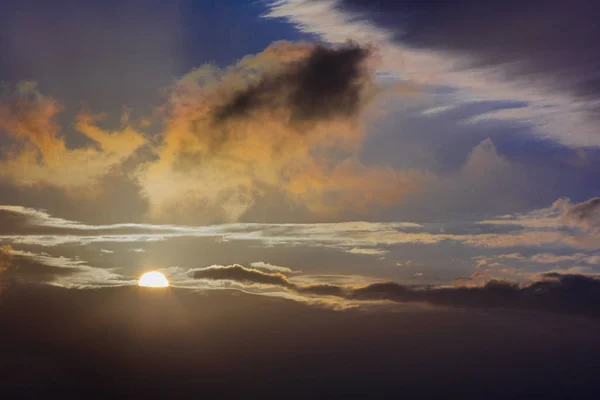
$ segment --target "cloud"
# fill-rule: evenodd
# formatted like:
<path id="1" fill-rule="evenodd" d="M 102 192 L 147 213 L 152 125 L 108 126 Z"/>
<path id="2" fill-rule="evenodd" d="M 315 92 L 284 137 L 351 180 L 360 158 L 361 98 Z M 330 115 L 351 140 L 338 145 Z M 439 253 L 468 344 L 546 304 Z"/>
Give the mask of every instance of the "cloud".
<path id="1" fill-rule="evenodd" d="M 524 103 L 519 109 L 507 110 L 502 108 L 486 112 L 478 120 L 493 119 L 508 120 L 526 124 L 541 138 L 554 140 L 573 147 L 600 145 L 597 134 L 598 120 L 596 111 L 600 96 L 597 74 L 600 58 L 593 44 L 598 37 L 594 16 L 598 13 L 598 6 L 590 2 L 579 8 L 560 0 L 545 2 L 542 7 L 517 2 L 473 1 L 450 1 L 435 7 L 415 2 L 352 0 L 283 0 L 271 2 L 267 17 L 286 19 L 304 33 L 316 35 L 329 43 L 342 43 L 347 40 L 374 44 L 382 53 L 381 70 L 401 80 L 432 87 L 443 86 L 458 89 L 450 98 L 450 104 L 442 104 L 437 107 L 452 107 L 463 104 L 484 101 L 520 101 Z"/>
<path id="2" fill-rule="evenodd" d="M 254 112 L 266 109 L 289 109 L 291 123 L 303 123 L 338 117 L 354 118 L 361 109 L 365 94 L 364 86 L 369 80 L 364 64 L 369 57 L 369 50 L 355 45 L 338 48 L 333 48 L 317 45 L 305 59 L 276 74 L 262 76 L 257 82 L 246 87 L 236 93 L 224 104 L 217 107 L 214 113 L 214 117 L 217 123 L 236 118 L 246 118 Z"/>
<path id="3" fill-rule="evenodd" d="M 0 259 L 6 261 L 4 268 L 5 276 L 3 277 L 7 280 L 23 282 L 50 282 L 55 279 L 65 276 L 71 275 L 81 271 L 80 267 L 86 264 L 82 261 L 61 257 L 56 258 L 43 253 L 39 254 L 26 251 L 16 250 L 9 246 L 3 246 L 0 250 Z"/>
<path id="4" fill-rule="evenodd" d="M 538 280 L 541 275 L 548 273 L 573 274 L 594 276 L 594 267 L 600 263 L 600 256 L 578 252 L 567 254 L 545 253 L 534 253 L 526 256 L 520 253 L 498 254 L 487 256 L 474 256 L 476 271 L 469 277 L 454 279 L 454 285 L 463 286 L 481 286 L 490 280 L 509 280 L 523 282 Z M 554 268 L 547 270 L 551 264 Z"/>
<path id="5" fill-rule="evenodd" d="M 573 204 L 567 199 L 559 199 L 553 206 L 560 209 L 562 213 L 560 218 L 568 224 L 572 225 L 584 230 L 591 231 L 598 231 L 600 228 L 600 198 L 596 197 L 580 203 Z"/>
<path id="6" fill-rule="evenodd" d="M 269 273 L 254 269 L 246 268 L 240 265 L 233 265 L 231 266 L 213 266 L 201 269 L 191 271 L 191 273 L 195 279 L 222 280 L 229 280 L 249 284 L 263 284 L 280 286 L 285 287 L 291 287 L 293 286 L 287 279 L 285 275 L 275 272 Z"/>
<path id="7" fill-rule="evenodd" d="M 517 225 L 525 227 L 538 229 L 559 228 L 572 228 L 590 234 L 597 233 L 600 227 L 600 198 L 595 197 L 585 201 L 573 204 L 568 198 L 561 198 L 555 201 L 550 207 L 537 210 L 527 213 L 512 215 L 506 215 L 498 219 L 486 220 L 479 222 L 483 224 L 506 225 Z"/>
<path id="8" fill-rule="evenodd" d="M 46 253 L 37 253 L 15 249 L 9 245 L 0 246 L 0 282 L 27 283 L 46 283 L 59 286 L 75 288 L 92 287 L 100 287 L 129 284 L 132 282 L 126 279 L 110 270 L 93 267 L 86 262 L 78 258 L 71 258 L 62 256 L 56 257 Z"/>
<path id="9" fill-rule="evenodd" d="M 419 302 L 447 306 L 477 308 L 514 308 L 526 310 L 538 310 L 585 315 L 598 318 L 600 314 L 597 309 L 597 305 L 600 300 L 600 279 L 596 276 L 572 275 L 564 275 L 554 272 L 540 274 L 538 280 L 522 286 L 506 281 L 492 279 L 483 282 L 481 286 L 464 287 L 406 286 L 391 282 L 372 283 L 361 287 L 326 283 L 310 284 L 297 284 L 290 282 L 284 274 L 275 272 L 268 273 L 238 265 L 216 266 L 189 271 L 195 279 L 199 279 L 232 281 L 248 285 L 274 285 L 300 294 L 319 296 L 333 296 L 348 300 L 371 301 L 391 301 L 405 303 Z M 467 280 L 459 283 L 468 284 Z M 470 280 L 478 278 L 474 275 Z M 422 276 L 422 272 L 415 275 Z"/>
<path id="10" fill-rule="evenodd" d="M 418 185 L 419 174 L 363 164 L 358 157 L 364 136 L 361 116 L 373 96 L 380 91 L 372 80 L 372 58 L 368 49 L 351 44 L 332 47 L 301 43 L 277 42 L 258 55 L 246 57 L 226 69 L 220 70 L 213 67 L 200 68 L 183 77 L 172 89 L 164 114 L 165 128 L 162 134 L 162 142 L 155 151 L 156 159 L 139 167 L 137 177 L 142 193 L 149 203 L 151 216 L 159 220 L 175 216 L 184 221 L 217 222 L 237 221 L 252 209 L 261 206 L 257 199 L 268 199 L 275 195 L 285 206 L 283 218 L 294 211 L 331 217 L 345 209 L 363 211 L 371 204 L 389 205 L 398 201 Z"/>
<path id="11" fill-rule="evenodd" d="M 258 269 L 262 269 L 284 273 L 292 273 L 295 272 L 290 269 L 290 268 L 274 265 L 269 263 L 261 262 L 253 262 L 250 264 L 252 268 Z"/>
<path id="12" fill-rule="evenodd" d="M 323 248 L 345 252 L 350 254 L 379 256 L 395 250 L 393 246 L 408 245 L 430 245 L 444 243 L 455 243 L 470 247 L 508 249 L 532 247 L 564 253 L 566 249 L 598 250 L 598 233 L 566 226 L 561 221 L 561 211 L 551 207 L 520 215 L 504 215 L 498 219 L 418 224 L 407 222 L 367 222 L 363 221 L 332 223 L 296 224 L 241 223 L 198 226 L 124 223 L 108 225 L 89 225 L 54 217 L 42 211 L 16 206 L 0 206 L 0 241 L 6 243 L 52 247 L 67 244 L 85 245 L 92 243 L 140 243 L 162 241 L 177 238 L 210 238 L 226 242 L 235 241 L 256 242 L 268 246 L 285 246 Z M 596 265 L 595 253 L 580 261 Z M 489 258 L 492 263 L 501 261 Z"/>
<path id="13" fill-rule="evenodd" d="M 145 143 L 144 137 L 124 118 L 122 129 L 111 132 L 101 128 L 96 124 L 100 117 L 82 113 L 77 116 L 73 128 L 90 143 L 79 147 L 72 148 L 68 146 L 57 121 L 58 115 L 63 109 L 56 99 L 39 94 L 35 88 L 28 87 L 0 98 L 0 131 L 8 136 L 13 143 L 6 147 L 0 160 L 0 178 L 22 187 L 44 186 L 61 188 L 72 194 L 91 193 L 97 190 L 99 181 L 121 165 Z"/>
<path id="14" fill-rule="evenodd" d="M 387 254 L 389 251 L 376 248 L 357 248 L 355 247 L 349 250 L 348 249 L 348 253 L 366 255 L 379 256 Z"/>

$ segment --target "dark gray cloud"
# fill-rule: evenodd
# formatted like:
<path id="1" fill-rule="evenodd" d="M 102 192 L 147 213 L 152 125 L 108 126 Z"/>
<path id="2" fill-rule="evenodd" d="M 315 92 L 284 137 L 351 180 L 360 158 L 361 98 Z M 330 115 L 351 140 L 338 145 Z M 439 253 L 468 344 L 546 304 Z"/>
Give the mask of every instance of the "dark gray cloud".
<path id="1" fill-rule="evenodd" d="M 363 64 L 370 54 L 370 50 L 352 44 L 335 48 L 318 45 L 314 47 L 306 58 L 289 64 L 287 68 L 276 73 L 263 76 L 258 82 L 233 94 L 226 104 L 221 105 L 215 110 L 214 117 L 217 122 L 238 117 L 246 117 L 251 113 L 258 110 L 287 108 L 291 113 L 292 121 L 307 121 L 337 117 L 351 117 L 359 111 L 366 81 L 366 70 Z"/>
<path id="2" fill-rule="evenodd" d="M 521 287 L 513 283 L 494 280 L 487 283 L 483 287 L 424 288 L 412 288 L 392 283 L 376 284 L 354 290 L 351 294 L 351 298 L 363 300 L 389 300 L 401 302 L 425 302 L 440 305 L 480 308 L 507 308 L 540 310 L 600 317 L 597 307 L 600 302 L 600 278 L 573 274 L 563 275 L 556 273 L 543 274 L 542 280 Z"/>
<path id="3" fill-rule="evenodd" d="M 50 266 L 31 259 L 23 258 L 18 258 L 13 261 L 13 266 L 6 271 L 2 278 L 9 282 L 16 280 L 23 282 L 43 283 L 52 281 L 58 277 L 67 276 L 83 271 L 81 269 L 74 267 L 64 267 Z"/>
<path id="4" fill-rule="evenodd" d="M 192 271 L 191 274 L 196 279 L 221 280 L 235 281 L 245 284 L 262 284 L 280 286 L 298 293 L 303 294 L 322 296 L 328 296 L 347 297 L 346 288 L 337 285 L 327 284 L 298 285 L 290 282 L 284 274 L 277 272 L 264 272 L 260 270 L 248 268 L 237 264 L 229 266 L 213 266 Z"/>
<path id="5" fill-rule="evenodd" d="M 194 271 L 193 276 L 198 279 L 229 280 L 247 284 L 264 284 L 280 286 L 300 294 L 323 296 L 334 296 L 349 300 L 370 301 L 384 300 L 405 303 L 419 302 L 445 306 L 476 308 L 503 308 L 527 310 L 539 310 L 589 316 L 596 318 L 600 317 L 597 305 L 600 304 L 600 281 L 598 277 L 570 274 L 549 273 L 542 275 L 540 280 L 524 286 L 505 281 L 493 280 L 480 287 L 437 287 L 407 286 L 391 282 L 371 284 L 363 287 L 348 287 L 327 284 L 321 285 L 297 285 L 289 281 L 285 275 L 278 273 L 268 273 L 243 267 L 239 265 L 224 267 L 216 266 Z"/>
<path id="6" fill-rule="evenodd" d="M 368 0 L 340 0 L 339 8 L 356 13 L 393 32 L 396 40 L 416 48 L 423 48 L 450 53 L 462 57 L 463 62 L 457 68 L 484 67 L 503 67 L 505 79 L 523 78 L 532 81 L 539 81 L 585 99 L 598 99 L 600 95 L 600 51 L 596 48 L 600 37 L 597 21 L 600 16 L 600 6 L 596 1 L 532 0 L 523 1 L 515 0 L 502 1 L 488 0 L 447 0 L 432 2 L 401 0 L 384 0 L 375 2 Z"/>
<path id="7" fill-rule="evenodd" d="M 0 288 L 13 285 L 18 282 L 23 283 L 44 283 L 52 281 L 57 278 L 71 275 L 83 271 L 79 266 L 80 262 L 66 258 L 54 258 L 48 255 L 42 254 L 37 254 L 20 251 L 15 251 L 9 246 L 0 247 Z"/>

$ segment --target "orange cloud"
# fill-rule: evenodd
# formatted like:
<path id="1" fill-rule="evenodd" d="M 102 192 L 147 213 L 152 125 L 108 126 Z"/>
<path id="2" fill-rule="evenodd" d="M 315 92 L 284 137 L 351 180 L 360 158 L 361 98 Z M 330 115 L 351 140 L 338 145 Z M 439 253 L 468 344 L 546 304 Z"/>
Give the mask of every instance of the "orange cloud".
<path id="1" fill-rule="evenodd" d="M 81 147 L 69 148 L 61 134 L 61 127 L 56 121 L 57 115 L 64 109 L 55 99 L 42 95 L 30 87 L 27 91 L 21 91 L 0 101 L 0 131 L 8 135 L 12 140 L 12 144 L 4 153 L 0 165 L 0 178 L 21 186 L 30 187 L 38 185 L 59 187 L 68 191 L 86 191 L 95 190 L 94 185 L 116 167 L 120 165 L 145 143 L 145 138 L 131 126 L 126 119 L 121 129 L 113 132 L 106 131 L 96 124 L 98 118 L 83 113 L 76 118 L 74 129 L 88 139 L 90 143 Z"/>
<path id="2" fill-rule="evenodd" d="M 174 218 L 189 221 L 192 215 L 203 222 L 222 221 L 235 221 L 245 214 L 260 198 L 274 192 L 282 195 L 290 205 L 303 207 L 314 213 L 335 213 L 350 209 L 363 209 L 372 204 L 390 205 L 415 188 L 416 177 L 390 169 L 364 165 L 357 159 L 364 135 L 361 116 L 373 96 L 380 91 L 371 80 L 373 62 L 370 50 L 351 45 L 333 48 L 316 45 L 279 42 L 257 55 L 247 57 L 224 71 L 209 67 L 198 69 L 185 76 L 173 87 L 166 111 L 166 121 L 162 143 L 156 150 L 157 159 L 140 167 L 136 176 L 149 203 L 151 216 L 158 219 Z"/>

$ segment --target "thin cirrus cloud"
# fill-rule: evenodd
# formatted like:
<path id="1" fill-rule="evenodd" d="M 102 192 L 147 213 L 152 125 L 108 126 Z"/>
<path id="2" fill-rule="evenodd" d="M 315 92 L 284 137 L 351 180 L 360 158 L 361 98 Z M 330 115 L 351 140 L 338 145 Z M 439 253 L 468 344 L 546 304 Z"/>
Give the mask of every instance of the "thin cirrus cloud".
<path id="1" fill-rule="evenodd" d="M 371 43 L 380 48 L 383 60 L 382 68 L 402 79 L 426 85 L 440 85 L 459 89 L 449 97 L 452 107 L 483 100 L 524 102 L 520 107 L 511 109 L 497 108 L 477 116 L 472 122 L 498 119 L 527 123 L 539 137 L 551 139 L 568 146 L 599 146 L 600 142 L 596 134 L 598 123 L 596 111 L 600 100 L 597 72 L 600 63 L 595 46 L 599 34 L 595 24 L 599 9 L 594 2 L 574 5 L 560 0 L 519 2 L 471 1 L 448 1 L 434 6 L 428 3 L 391 1 L 373 2 L 366 0 L 279 0 L 271 2 L 267 17 L 286 19 L 303 32 L 318 35 L 327 42 L 338 43 L 350 39 L 362 43 Z M 431 107 L 432 112 L 445 112 L 448 103 Z"/>
<path id="2" fill-rule="evenodd" d="M 227 241 L 254 241 L 268 245 L 321 247 L 333 249 L 353 254 L 379 256 L 386 254 L 394 246 L 408 244 L 430 245 L 445 242 L 453 242 L 472 247 L 501 248 L 531 247 L 584 249 L 591 250 L 598 249 L 598 234 L 594 211 L 595 199 L 572 205 L 568 200 L 560 199 L 552 207 L 517 216 L 505 215 L 501 218 L 460 223 L 460 227 L 451 224 L 441 232 L 438 224 L 418 224 L 407 222 L 360 222 L 301 224 L 240 223 L 202 226 L 188 226 L 141 224 L 87 225 L 54 217 L 42 211 L 16 206 L 0 206 L 0 216 L 11 230 L 0 233 L 0 240 L 15 244 L 54 246 L 62 244 L 80 244 L 122 242 L 135 243 L 152 242 L 184 237 L 211 238 Z M 577 224 L 565 219 L 565 215 L 570 216 L 575 212 Z"/>

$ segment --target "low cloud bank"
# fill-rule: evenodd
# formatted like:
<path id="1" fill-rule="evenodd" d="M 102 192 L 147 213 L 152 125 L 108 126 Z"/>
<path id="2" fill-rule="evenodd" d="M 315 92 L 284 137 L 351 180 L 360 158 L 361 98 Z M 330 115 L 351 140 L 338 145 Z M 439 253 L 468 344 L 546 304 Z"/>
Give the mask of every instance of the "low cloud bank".
<path id="1" fill-rule="evenodd" d="M 378 283 L 357 287 L 327 284 L 307 285 L 300 285 L 290 282 L 284 274 L 276 272 L 271 273 L 236 265 L 230 266 L 215 266 L 191 271 L 192 276 L 197 279 L 233 281 L 248 285 L 258 284 L 279 286 L 299 294 L 314 296 L 335 296 L 346 300 L 365 301 L 389 301 L 406 303 L 413 302 L 429 303 L 434 305 L 475 308 L 504 308 L 528 310 L 538 310 L 588 316 L 595 318 L 600 318 L 600 311 L 597 306 L 600 302 L 600 278 L 574 274 L 545 273 L 539 276 L 539 280 L 522 286 L 506 281 L 493 280 L 480 287 L 426 287 L 408 286 L 395 283 Z"/>

